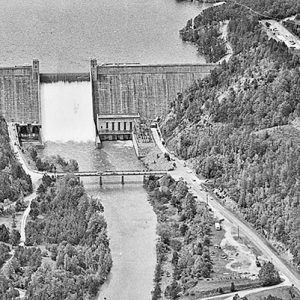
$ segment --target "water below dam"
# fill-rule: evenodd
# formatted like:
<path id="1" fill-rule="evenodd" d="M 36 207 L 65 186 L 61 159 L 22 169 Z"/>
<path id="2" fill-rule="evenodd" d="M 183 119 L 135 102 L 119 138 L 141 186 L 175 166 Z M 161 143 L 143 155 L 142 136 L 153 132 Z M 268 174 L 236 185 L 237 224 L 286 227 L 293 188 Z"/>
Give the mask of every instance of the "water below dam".
<path id="1" fill-rule="evenodd" d="M 84 178 L 83 182 L 89 195 L 101 200 L 104 207 L 104 212 L 108 225 L 108 233 L 110 240 L 110 247 L 112 251 L 113 265 L 109 278 L 100 290 L 98 299 L 103 300 L 105 296 L 109 300 L 146 300 L 151 299 L 151 292 L 153 288 L 153 279 L 156 261 L 156 253 L 155 249 L 156 241 L 156 217 L 149 202 L 147 202 L 147 195 L 142 184 L 142 176 L 134 178 L 130 177 L 125 179 L 125 186 L 121 185 L 119 177 L 103 179 L 103 186 L 99 187 L 99 178 Z M 116 142 L 104 142 L 103 148 L 99 150 L 95 148 L 93 143 L 78 143 L 74 142 L 62 143 L 48 142 L 42 154 L 49 155 L 58 154 L 68 159 L 72 158 L 77 160 L 81 170 L 143 169 L 143 167 L 140 162 L 136 157 L 131 141 L 122 142 L 118 141 Z"/>
<path id="2" fill-rule="evenodd" d="M 179 30 L 184 27 L 188 19 L 196 16 L 205 5 L 195 2 L 172 0 L 103 0 L 99 1 L 91 0 L 54 0 L 50 1 L 38 0 L 28 0 L 24 1 L 16 0 L 4 1 L 2 0 L 0 14 L 1 23 L 0 34 L 1 43 L 0 48 L 1 55 L 0 60 L 0 66 L 10 66 L 28 64 L 35 58 L 41 61 L 41 72 L 88 72 L 91 57 L 98 59 L 99 63 L 116 62 L 165 63 L 197 63 L 204 62 L 204 59 L 197 55 L 196 48 L 182 42 L 179 36 Z"/>

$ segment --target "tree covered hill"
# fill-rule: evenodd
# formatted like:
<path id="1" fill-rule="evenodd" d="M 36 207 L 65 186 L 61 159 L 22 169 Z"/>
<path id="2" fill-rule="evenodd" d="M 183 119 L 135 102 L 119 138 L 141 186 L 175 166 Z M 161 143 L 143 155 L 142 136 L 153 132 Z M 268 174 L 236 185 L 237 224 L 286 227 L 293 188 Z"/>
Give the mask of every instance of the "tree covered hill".
<path id="1" fill-rule="evenodd" d="M 256 30 L 256 26 L 259 20 L 268 18 L 272 18 L 280 20 L 286 17 L 300 13 L 300 2 L 296 0 L 262 0 L 241 0 L 237 1 L 233 0 L 227 0 L 226 4 L 215 7 L 211 7 L 205 10 L 192 20 L 188 21 L 186 26 L 180 32 L 183 41 L 191 42 L 196 45 L 200 54 L 205 56 L 208 61 L 213 62 L 218 62 L 226 53 L 226 49 L 225 42 L 221 33 L 221 26 L 225 20 L 230 20 L 229 41 L 233 46 L 235 53 L 241 52 L 244 47 L 250 46 L 244 43 L 255 43 L 256 39 L 252 41 L 249 39 L 240 39 L 241 34 L 250 37 L 254 34 L 257 39 L 258 37 Z M 233 27 L 239 27 L 240 34 L 237 34 Z"/>
<path id="2" fill-rule="evenodd" d="M 15 157 L 13 152 L 10 146 L 7 125 L 3 117 L 0 117 L 0 204 L 4 202 L 4 200 L 15 201 L 19 198 L 21 194 L 26 195 L 32 192 L 32 184 L 30 176 L 25 173 L 22 167 Z"/>
<path id="3" fill-rule="evenodd" d="M 107 234 L 107 225 L 103 215 L 103 206 L 96 200 L 88 197 L 82 184 L 71 174 L 55 182 L 48 176 L 43 176 L 43 181 L 37 191 L 38 197 L 32 202 L 31 219 L 26 226 L 26 246 L 39 245 L 45 245 L 51 255 L 52 264 L 41 264 L 26 285 L 28 299 L 93 299 L 98 292 L 100 286 L 105 280 L 112 266 L 112 262 Z"/>
<path id="4" fill-rule="evenodd" d="M 300 117 L 300 58 L 298 54 L 288 49 L 285 44 L 270 40 L 260 25 L 258 16 L 229 0 L 224 6 L 209 9 L 207 16 L 205 12 L 194 20 L 200 23 L 229 20 L 229 40 L 235 53 L 228 63 L 224 63 L 213 71 L 209 77 L 194 83 L 185 93 L 179 95 L 171 105 L 170 110 L 162 125 L 162 130 L 169 146 L 180 156 L 185 159 L 192 159 L 196 170 L 211 179 L 216 187 L 227 192 L 238 205 L 245 218 L 267 237 L 281 242 L 293 253 L 295 265 L 300 266 L 300 234 L 299 230 L 300 194 L 300 145 L 297 130 L 290 123 Z M 282 17 L 299 12 L 299 0 L 265 1 L 258 0 L 250 1 L 242 0 L 238 2 L 252 7 L 264 14 L 270 14 L 275 17 Z"/>
<path id="5" fill-rule="evenodd" d="M 82 300 L 95 299 L 101 285 L 105 280 L 112 266 L 112 262 L 107 233 L 107 225 L 103 215 L 103 208 L 100 202 L 87 196 L 83 186 L 74 176 L 69 175 L 56 181 L 45 175 L 37 192 L 38 196 L 32 203 L 32 209 L 30 215 L 31 219 L 26 225 L 26 247 L 17 246 L 11 259 L 5 263 L 0 272 L 0 299 L 14 299 L 18 294 L 17 289 L 26 289 L 25 299 L 29 300 L 50 299 Z M 2 244 L 0 248 L 7 253 L 9 250 Z"/>

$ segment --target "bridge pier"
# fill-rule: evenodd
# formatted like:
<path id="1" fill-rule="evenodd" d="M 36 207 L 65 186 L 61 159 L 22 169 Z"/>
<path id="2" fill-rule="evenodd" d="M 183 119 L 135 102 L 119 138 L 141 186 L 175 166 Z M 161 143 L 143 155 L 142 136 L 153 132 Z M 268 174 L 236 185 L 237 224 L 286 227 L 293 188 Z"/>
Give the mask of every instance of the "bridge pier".
<path id="1" fill-rule="evenodd" d="M 121 184 L 124 185 L 124 175 L 122 175 L 121 178 Z"/>
<path id="2" fill-rule="evenodd" d="M 103 183 L 102 182 L 102 176 L 100 176 L 99 179 L 99 184 L 101 187 Z"/>

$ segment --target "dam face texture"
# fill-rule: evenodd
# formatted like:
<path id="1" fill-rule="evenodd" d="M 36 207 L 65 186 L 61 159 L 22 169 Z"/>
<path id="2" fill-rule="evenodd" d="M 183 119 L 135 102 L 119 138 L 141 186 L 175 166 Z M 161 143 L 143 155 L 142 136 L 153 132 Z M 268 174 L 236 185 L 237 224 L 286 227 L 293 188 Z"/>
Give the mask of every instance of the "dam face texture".
<path id="1" fill-rule="evenodd" d="M 170 102 L 174 100 L 178 93 L 182 92 L 194 82 L 207 76 L 216 65 L 212 64 L 184 64 L 162 65 L 118 64 L 106 64 L 98 65 L 95 59 L 91 61 L 90 73 L 51 73 L 39 74 L 39 60 L 34 60 L 32 66 L 24 66 L 8 68 L 0 68 L 0 112 L 8 122 L 14 122 L 23 125 L 41 125 L 41 112 L 40 83 L 75 82 L 88 81 L 91 85 L 94 122 L 98 130 L 103 118 L 107 116 L 116 118 L 130 116 L 138 116 L 150 119 L 163 115 L 167 112 Z"/>
<path id="2" fill-rule="evenodd" d="M 34 60 L 32 66 L 18 66 L 14 67 L 0 68 L 0 114 L 9 122 L 16 122 L 22 124 L 40 124 L 40 109 L 39 86 L 39 60 Z"/>
<path id="3" fill-rule="evenodd" d="M 166 114 L 170 102 L 174 100 L 178 93 L 183 91 L 198 79 L 201 79 L 210 74 L 210 70 L 217 66 L 213 64 L 201 64 L 197 65 L 193 64 L 157 65 L 152 65 L 126 64 L 122 65 L 118 64 L 113 65 L 109 64 L 98 65 L 96 60 L 91 60 L 91 73 L 93 92 L 94 117 L 96 121 L 98 115 L 134 115 L 138 114 L 142 117 L 154 119 L 153 118 Z"/>

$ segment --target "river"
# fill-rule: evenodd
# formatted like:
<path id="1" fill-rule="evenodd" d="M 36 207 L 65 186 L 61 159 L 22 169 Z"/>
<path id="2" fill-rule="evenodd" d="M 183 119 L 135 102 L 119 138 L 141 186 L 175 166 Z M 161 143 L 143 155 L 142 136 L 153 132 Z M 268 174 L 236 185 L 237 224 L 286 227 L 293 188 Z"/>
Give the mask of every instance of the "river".
<path id="1" fill-rule="evenodd" d="M 117 300 L 121 299 L 128 300 L 144 300 L 151 299 L 150 294 L 153 287 L 153 279 L 156 260 L 155 244 L 156 236 L 155 232 L 156 224 L 156 217 L 150 205 L 147 201 L 147 196 L 142 184 L 142 177 L 130 178 L 125 178 L 125 185 L 121 186 L 121 178 L 117 178 L 104 179 L 102 188 L 99 185 L 99 178 L 82 179 L 88 194 L 99 199 L 104 207 L 105 215 L 108 225 L 108 231 L 112 253 L 113 263 L 111 274 L 99 293 L 99 300 L 105 297 L 109 300 Z M 88 170 L 95 169 L 99 170 L 114 169 L 143 169 L 142 165 L 136 157 L 131 141 L 123 142 L 105 142 L 103 148 L 99 150 L 95 149 L 93 143 L 77 143 L 73 142 L 61 143 L 47 143 L 43 153 L 46 155 L 58 154 L 68 159 L 73 158 L 77 160 L 80 166 L 80 170 Z"/>
<path id="2" fill-rule="evenodd" d="M 172 0 L 84 0 L 54 0 L 50 1 L 38 0 L 0 0 L 2 5 L 0 11 L 1 25 L 0 29 L 1 49 L 0 65 L 5 66 L 31 64 L 33 58 L 39 59 L 41 72 L 89 72 L 89 59 L 96 58 L 99 63 L 118 62 L 162 63 L 186 63 L 205 62 L 204 58 L 198 56 L 195 47 L 181 42 L 178 31 L 186 24 L 187 20 L 196 16 L 206 6 L 196 3 Z M 156 217 L 147 199 L 147 194 L 142 185 L 142 179 L 137 177 L 130 182 L 127 177 L 124 187 L 120 183 L 120 178 L 105 179 L 101 188 L 96 178 L 83 180 L 87 191 L 91 196 L 99 198 L 104 206 L 113 261 L 113 266 L 110 276 L 100 290 L 98 299 L 117 300 L 144 300 L 151 299 L 156 258 L 155 246 L 156 242 Z M 95 131 L 92 119 L 92 107 L 90 85 L 84 83 L 58 83 L 41 85 L 42 117 L 43 136 L 46 143 L 42 155 L 52 155 L 59 154 L 64 158 L 77 160 L 81 170 L 142 169 L 144 168 L 136 157 L 131 142 L 106 142 L 101 150 L 95 149 L 93 142 Z"/>

